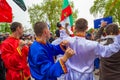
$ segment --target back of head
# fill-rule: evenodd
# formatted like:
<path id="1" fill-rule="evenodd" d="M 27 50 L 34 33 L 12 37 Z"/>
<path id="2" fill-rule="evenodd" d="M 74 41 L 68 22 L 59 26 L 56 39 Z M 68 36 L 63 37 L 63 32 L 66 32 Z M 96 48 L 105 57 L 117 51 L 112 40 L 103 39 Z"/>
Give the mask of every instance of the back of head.
<path id="1" fill-rule="evenodd" d="M 75 23 L 75 29 L 77 32 L 81 31 L 85 31 L 87 29 L 88 25 L 88 24 L 87 20 L 83 18 L 79 18 Z"/>
<path id="2" fill-rule="evenodd" d="M 37 36 L 41 36 L 43 33 L 43 31 L 46 27 L 47 29 L 47 24 L 44 22 L 37 22 L 35 23 L 33 28 L 36 35 Z"/>
<path id="3" fill-rule="evenodd" d="M 17 27 L 22 27 L 22 24 L 18 22 L 13 22 L 10 27 L 11 31 L 14 32 L 16 31 Z"/>
<path id="4" fill-rule="evenodd" d="M 57 22 L 57 27 L 59 28 L 63 26 L 59 23 L 61 22 Z"/>
<path id="5" fill-rule="evenodd" d="M 107 35 L 118 35 L 119 33 L 119 29 L 117 24 L 111 23 L 112 24 L 108 24 L 106 27 L 105 31 Z"/>
<path id="6" fill-rule="evenodd" d="M 61 31 L 57 30 L 55 31 L 56 37 L 60 37 L 60 32 Z"/>

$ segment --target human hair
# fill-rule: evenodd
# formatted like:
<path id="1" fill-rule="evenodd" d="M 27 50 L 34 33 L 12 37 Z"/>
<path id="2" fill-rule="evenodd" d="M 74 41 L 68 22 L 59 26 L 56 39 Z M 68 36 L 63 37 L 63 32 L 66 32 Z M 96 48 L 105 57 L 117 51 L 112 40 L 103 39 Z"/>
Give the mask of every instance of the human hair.
<path id="1" fill-rule="evenodd" d="M 117 24 L 111 23 L 112 24 L 108 24 L 105 29 L 106 34 L 109 35 L 118 35 L 119 33 L 119 29 Z"/>
<path id="2" fill-rule="evenodd" d="M 13 32 L 15 32 L 18 26 L 19 27 L 21 28 L 22 26 L 22 24 L 18 22 L 13 22 L 10 26 L 10 30 Z"/>
<path id="3" fill-rule="evenodd" d="M 35 23 L 33 28 L 36 35 L 37 36 L 41 36 L 43 33 L 43 31 L 46 27 L 47 29 L 47 24 L 44 22 L 38 21 L 40 22 L 37 22 Z"/>
<path id="4" fill-rule="evenodd" d="M 87 28 L 88 23 L 86 19 L 82 18 L 79 18 L 75 23 L 75 29 L 78 33 L 80 31 L 85 31 Z"/>
<path id="5" fill-rule="evenodd" d="M 59 23 L 61 22 L 57 22 L 57 27 L 59 28 L 63 26 Z"/>
<path id="6" fill-rule="evenodd" d="M 61 31 L 57 30 L 55 31 L 56 37 L 60 37 L 60 32 Z"/>

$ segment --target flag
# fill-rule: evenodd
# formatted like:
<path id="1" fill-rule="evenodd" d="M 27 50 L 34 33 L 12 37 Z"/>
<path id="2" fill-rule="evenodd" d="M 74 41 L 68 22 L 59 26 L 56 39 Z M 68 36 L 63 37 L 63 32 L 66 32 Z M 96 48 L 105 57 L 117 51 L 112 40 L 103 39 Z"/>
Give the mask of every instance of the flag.
<path id="1" fill-rule="evenodd" d="M 0 22 L 12 22 L 12 9 L 6 1 L 7 0 L 0 0 Z"/>
<path id="2" fill-rule="evenodd" d="M 63 2 L 62 11 L 61 18 L 61 22 L 62 26 L 65 26 L 65 23 L 69 23 L 69 27 L 72 27 L 73 25 L 72 11 L 71 7 L 68 1 L 69 0 L 64 0 Z"/>
<path id="3" fill-rule="evenodd" d="M 100 27 L 102 21 L 106 21 L 108 25 L 109 24 L 112 23 L 112 16 L 108 16 L 108 17 L 101 18 L 99 19 L 95 19 L 94 22 L 94 28 L 96 29 Z"/>
<path id="4" fill-rule="evenodd" d="M 24 11 L 26 11 L 26 7 L 24 1 L 22 0 L 12 0 Z"/>

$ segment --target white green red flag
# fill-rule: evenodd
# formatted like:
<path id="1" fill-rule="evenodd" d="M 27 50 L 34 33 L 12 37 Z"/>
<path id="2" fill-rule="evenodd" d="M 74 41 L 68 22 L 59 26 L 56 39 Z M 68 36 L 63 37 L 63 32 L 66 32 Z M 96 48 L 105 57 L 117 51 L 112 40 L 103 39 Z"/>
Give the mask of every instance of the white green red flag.
<path id="1" fill-rule="evenodd" d="M 12 22 L 12 9 L 9 5 L 6 0 L 0 0 L 0 22 Z"/>
<path id="2" fill-rule="evenodd" d="M 72 11 L 71 7 L 68 0 L 64 0 L 63 3 L 62 10 L 61 19 L 61 23 L 64 27 L 65 23 L 69 23 L 69 26 L 72 27 L 73 25 Z"/>
<path id="3" fill-rule="evenodd" d="M 24 11 L 26 11 L 26 9 L 27 9 L 23 0 L 12 0 Z"/>

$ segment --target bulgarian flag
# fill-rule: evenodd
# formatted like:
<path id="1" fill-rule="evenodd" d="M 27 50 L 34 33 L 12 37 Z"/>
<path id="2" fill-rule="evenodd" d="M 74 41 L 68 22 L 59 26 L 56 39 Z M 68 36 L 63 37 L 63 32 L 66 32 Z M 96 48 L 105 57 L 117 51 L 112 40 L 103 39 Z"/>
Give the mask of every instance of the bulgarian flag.
<path id="1" fill-rule="evenodd" d="M 27 9 L 23 0 L 12 0 L 24 11 L 26 11 L 26 9 Z"/>
<path id="2" fill-rule="evenodd" d="M 12 22 L 12 9 L 9 5 L 6 0 L 0 0 L 0 22 Z"/>
<path id="3" fill-rule="evenodd" d="M 70 30 L 73 25 L 72 11 L 71 7 L 68 1 L 69 0 L 64 0 L 62 8 L 61 21 L 62 26 L 65 26 L 65 23 L 69 23 L 69 27 L 68 27 Z"/>

